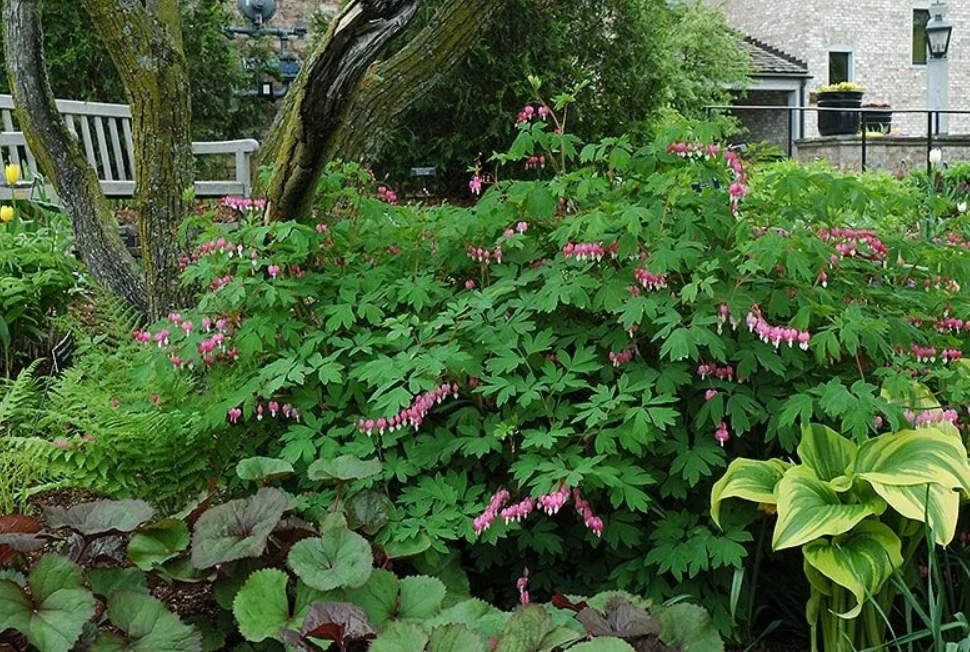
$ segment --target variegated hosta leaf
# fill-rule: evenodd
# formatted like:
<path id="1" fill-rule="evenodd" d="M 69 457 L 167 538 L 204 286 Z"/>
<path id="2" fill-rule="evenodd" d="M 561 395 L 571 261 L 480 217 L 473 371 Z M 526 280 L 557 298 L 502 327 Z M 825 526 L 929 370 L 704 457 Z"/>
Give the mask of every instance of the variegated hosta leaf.
<path id="1" fill-rule="evenodd" d="M 902 567 L 901 542 L 890 528 L 876 521 L 863 521 L 851 532 L 831 540 L 821 539 L 806 545 L 803 551 L 807 563 L 833 582 L 851 592 L 856 600 L 856 605 L 848 611 L 837 615 L 843 618 L 850 619 L 858 617 L 867 596 L 876 594 L 895 569 Z"/>
<path id="2" fill-rule="evenodd" d="M 720 505 L 723 500 L 729 498 L 738 498 L 758 503 L 776 504 L 775 487 L 791 464 L 775 459 L 762 461 L 740 458 L 732 461 L 725 473 L 713 486 L 711 498 L 711 514 L 714 521 L 720 526 Z"/>
<path id="3" fill-rule="evenodd" d="M 826 483 L 816 477 L 810 468 L 802 466 L 789 469 L 777 486 L 778 519 L 774 531 L 772 546 L 774 550 L 796 547 L 824 536 L 832 536 L 846 533 L 865 518 L 880 512 L 880 505 L 871 502 L 860 504 L 841 504 L 839 495 Z"/>
<path id="4" fill-rule="evenodd" d="M 825 482 L 850 473 L 856 456 L 857 446 L 851 441 L 830 428 L 819 424 L 803 425 L 802 432 L 802 438 L 797 450 L 802 463 L 812 469 L 817 477 Z"/>
<path id="5" fill-rule="evenodd" d="M 885 385 L 881 391 L 882 397 L 907 410 L 920 411 L 930 410 L 942 407 L 933 394 L 927 386 L 918 382 L 913 382 L 907 387 L 905 392 L 892 392 Z"/>
<path id="6" fill-rule="evenodd" d="M 939 545 L 948 545 L 954 537 L 959 513 L 959 492 L 937 484 L 902 486 L 895 486 L 869 481 L 873 489 L 896 511 L 908 519 L 929 524 L 935 540 Z"/>
<path id="7" fill-rule="evenodd" d="M 869 481 L 896 486 L 922 485 L 929 483 L 936 483 L 948 488 L 960 488 L 970 493 L 970 465 L 967 461 L 967 452 L 960 437 L 946 434 L 933 427 L 924 427 L 916 430 L 906 430 L 877 437 L 864 442 L 859 448 L 855 466 L 855 473 Z"/>
<path id="8" fill-rule="evenodd" d="M 933 415 L 938 419 L 934 426 L 946 434 L 959 435 L 959 431 L 954 424 L 948 421 L 939 421 L 943 414 L 944 410 L 940 403 L 926 385 L 918 382 L 909 383 L 906 392 L 892 392 L 884 386 L 880 395 L 908 411 L 912 411 L 917 416 L 926 413 Z M 953 365 L 959 364 L 966 361 L 962 360 Z"/>

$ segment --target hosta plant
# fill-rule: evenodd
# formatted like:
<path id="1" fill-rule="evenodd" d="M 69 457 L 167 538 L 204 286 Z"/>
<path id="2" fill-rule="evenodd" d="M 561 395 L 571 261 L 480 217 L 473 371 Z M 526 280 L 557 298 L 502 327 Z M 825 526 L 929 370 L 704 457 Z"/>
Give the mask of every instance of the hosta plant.
<path id="1" fill-rule="evenodd" d="M 955 429 L 926 426 L 881 435 L 857 443 L 827 427 L 816 424 L 804 427 L 798 449 L 799 465 L 779 459 L 764 461 L 740 458 L 733 461 L 711 492 L 711 512 L 715 522 L 722 522 L 724 501 L 731 498 L 755 502 L 764 511 L 778 515 L 771 540 L 774 551 L 800 547 L 811 592 L 805 613 L 811 630 L 813 650 L 817 650 L 819 629 L 823 650 L 835 652 L 884 645 L 885 623 L 881 614 L 889 613 L 894 592 L 889 578 L 911 560 L 927 529 L 935 543 L 946 546 L 954 537 L 959 511 L 960 492 L 970 493 L 970 468 L 962 438 Z"/>

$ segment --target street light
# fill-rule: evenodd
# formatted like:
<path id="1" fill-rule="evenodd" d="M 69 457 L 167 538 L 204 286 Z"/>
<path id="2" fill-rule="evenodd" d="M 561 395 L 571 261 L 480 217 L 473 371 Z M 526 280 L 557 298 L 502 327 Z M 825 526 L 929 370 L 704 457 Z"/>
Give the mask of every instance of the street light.
<path id="1" fill-rule="evenodd" d="M 944 0 L 937 0 L 930 8 L 931 17 L 926 26 L 927 47 L 929 51 L 929 58 L 927 65 L 928 108 L 935 113 L 930 113 L 928 138 L 932 136 L 933 128 L 933 119 L 935 115 L 935 133 L 940 134 L 948 134 L 948 114 L 942 112 L 948 108 L 948 62 L 947 58 L 953 27 L 946 17 L 947 6 Z"/>
<path id="2" fill-rule="evenodd" d="M 945 15 L 946 9 L 945 3 L 938 1 L 931 8 L 932 17 L 928 22 L 925 29 L 930 57 L 933 59 L 945 59 L 948 53 L 953 26 L 947 19 Z"/>

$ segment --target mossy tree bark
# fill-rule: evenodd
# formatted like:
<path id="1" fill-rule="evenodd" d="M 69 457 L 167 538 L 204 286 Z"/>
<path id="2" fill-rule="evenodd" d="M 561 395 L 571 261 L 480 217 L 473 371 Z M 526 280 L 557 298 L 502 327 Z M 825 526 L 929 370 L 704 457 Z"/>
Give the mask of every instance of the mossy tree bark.
<path id="1" fill-rule="evenodd" d="M 337 158 L 367 163 L 377 155 L 386 136 L 412 104 L 431 89 L 475 43 L 491 18 L 508 0 L 447 0 L 413 40 L 386 62 L 374 63 L 381 48 L 390 38 L 404 29 L 421 1 L 358 0 L 347 7 L 333 23 L 330 34 L 311 55 L 266 138 L 263 156 L 273 155 L 274 168 L 268 192 L 267 214 L 270 219 L 298 218 L 309 214 L 315 186 L 326 163 Z"/>
<path id="2" fill-rule="evenodd" d="M 41 0 L 3 0 L 4 41 L 10 84 L 17 108 L 18 119 L 29 146 L 40 166 L 50 177 L 72 221 L 77 249 L 95 278 L 136 306 L 147 310 L 147 290 L 143 276 L 119 236 L 116 222 L 105 197 L 101 191 L 95 171 L 88 165 L 79 145 L 69 132 L 56 107 L 43 59 L 40 13 Z"/>
<path id="3" fill-rule="evenodd" d="M 189 209 L 184 193 L 191 188 L 193 167 L 191 130 L 190 84 L 182 40 L 182 15 L 178 0 L 82 0 L 122 79 L 131 108 L 134 150 L 135 200 L 148 296 L 149 315 L 157 319 L 177 305 L 180 297 L 178 261 L 183 250 L 178 235 L 179 225 Z"/>
<path id="4" fill-rule="evenodd" d="M 188 208 L 183 193 L 190 187 L 192 176 L 190 93 L 187 64 L 182 46 L 181 11 L 176 0 L 82 0 L 122 79 L 131 107 L 134 151 L 135 201 L 142 252 L 142 274 L 122 243 L 109 207 L 95 176 L 56 109 L 43 61 L 40 15 L 41 0 L 4 0 L 4 31 L 8 68 L 21 126 L 42 169 L 50 175 L 74 225 L 77 247 L 96 278 L 157 319 L 177 304 L 180 296 L 178 262 L 181 251 L 177 229 Z"/>

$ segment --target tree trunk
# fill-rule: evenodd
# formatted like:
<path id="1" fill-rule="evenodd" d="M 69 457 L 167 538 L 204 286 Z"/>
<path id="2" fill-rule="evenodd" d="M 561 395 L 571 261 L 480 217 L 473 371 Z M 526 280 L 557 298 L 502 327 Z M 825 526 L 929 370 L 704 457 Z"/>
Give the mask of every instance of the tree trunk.
<path id="1" fill-rule="evenodd" d="M 324 167 L 330 147 L 330 140 L 369 65 L 389 39 L 402 31 L 415 13 L 420 0 L 358 0 L 348 6 L 335 20 L 327 39 L 313 53 L 302 74 L 289 92 L 295 95 L 289 104 L 282 138 L 269 189 L 267 210 L 272 219 L 299 218 L 309 214 L 313 191 Z"/>
<path id="2" fill-rule="evenodd" d="M 147 3 L 124 0 L 82 0 L 122 79 L 131 106 L 134 151 L 135 201 L 149 301 L 148 310 L 150 317 L 157 319 L 176 306 L 180 300 L 178 260 L 183 250 L 179 237 L 179 224 L 190 208 L 184 194 L 192 187 L 191 115 L 188 67 L 182 44 L 181 8 L 176 0 L 157 0 Z"/>
<path id="3" fill-rule="evenodd" d="M 96 173 L 88 164 L 77 142 L 71 135 L 57 110 L 44 63 L 40 14 L 41 0 L 4 0 L 3 7 L 5 51 L 11 87 L 17 110 L 18 119 L 31 151 L 41 167 L 50 178 L 72 221 L 76 247 L 95 279 L 143 310 L 148 307 L 145 281 L 118 234 L 117 224 L 98 182 Z"/>
<path id="4" fill-rule="evenodd" d="M 359 0 L 334 21 L 329 38 L 321 43 L 296 81 L 264 143 L 262 156 L 275 156 L 275 165 L 268 193 L 267 216 L 271 219 L 299 218 L 308 214 L 316 184 L 326 162 L 337 158 L 367 162 L 377 156 L 386 136 L 412 104 L 430 90 L 475 43 L 496 12 L 510 0 L 447 0 L 421 32 L 397 54 L 383 64 L 373 64 L 381 45 L 395 34 L 389 33 L 378 39 L 361 38 L 352 31 L 361 25 L 354 12 L 371 2 Z M 401 31 L 417 7 L 405 6 L 398 10 L 401 24 L 388 26 Z M 335 91 L 328 81 L 339 76 L 343 86 Z"/>

